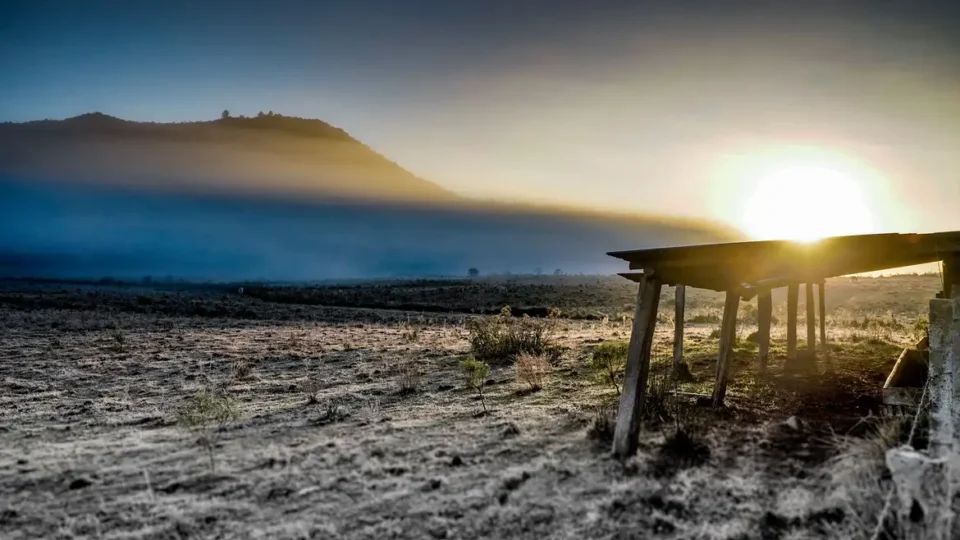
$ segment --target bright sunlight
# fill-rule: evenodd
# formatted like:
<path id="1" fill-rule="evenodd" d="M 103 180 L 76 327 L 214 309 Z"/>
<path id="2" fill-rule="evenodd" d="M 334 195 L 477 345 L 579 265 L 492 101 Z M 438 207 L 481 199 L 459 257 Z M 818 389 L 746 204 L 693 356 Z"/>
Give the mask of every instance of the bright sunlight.
<path id="1" fill-rule="evenodd" d="M 786 164 L 760 179 L 755 190 L 749 198 L 744 210 L 743 223 L 747 233 L 758 239 L 786 239 L 802 241 L 811 241 L 828 236 L 869 233 L 874 231 L 874 217 L 865 203 L 858 183 L 852 178 L 840 171 L 814 164 Z"/>

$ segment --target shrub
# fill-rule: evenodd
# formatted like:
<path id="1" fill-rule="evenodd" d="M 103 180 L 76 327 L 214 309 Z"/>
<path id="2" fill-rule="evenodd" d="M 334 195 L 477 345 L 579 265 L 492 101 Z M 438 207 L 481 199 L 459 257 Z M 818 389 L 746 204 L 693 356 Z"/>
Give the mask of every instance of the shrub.
<path id="1" fill-rule="evenodd" d="M 629 344 L 625 342 L 609 342 L 599 344 L 594 350 L 590 362 L 590 367 L 597 381 L 604 384 L 610 383 L 619 395 L 621 391 L 622 380 L 625 367 Z"/>
<path id="2" fill-rule="evenodd" d="M 676 389 L 676 383 L 669 366 L 663 366 L 659 369 L 650 369 L 642 413 L 645 418 L 649 420 L 663 422 L 671 416 L 677 417 L 676 411 L 671 409 L 672 391 Z"/>
<path id="3" fill-rule="evenodd" d="M 416 325 L 408 325 L 405 329 L 401 331 L 401 336 L 404 341 L 408 343 L 413 343 L 419 341 L 421 333 L 421 327 Z"/>
<path id="4" fill-rule="evenodd" d="M 918 316 L 913 325 L 912 329 L 912 333 L 915 340 L 920 340 L 928 336 L 929 332 L 929 321 L 927 317 L 920 315 L 922 316 Z"/>
<path id="5" fill-rule="evenodd" d="M 399 361 L 395 367 L 396 374 L 398 381 L 400 394 L 411 394 L 416 392 L 419 388 L 422 377 L 422 373 L 419 366 L 415 361 L 407 359 Z"/>
<path id="6" fill-rule="evenodd" d="M 538 390 L 542 388 L 548 374 L 549 368 L 549 363 L 546 355 L 537 355 L 524 352 L 518 355 L 516 361 L 516 376 L 517 380 L 523 382 L 532 390 Z"/>
<path id="7" fill-rule="evenodd" d="M 319 380 L 308 377 L 307 379 L 301 382 L 299 386 L 300 390 L 305 396 L 308 404 L 317 404 L 319 401 L 319 393 L 322 388 Z"/>
<path id="8" fill-rule="evenodd" d="M 232 378 L 237 381 L 248 380 L 253 377 L 253 367 L 252 363 L 246 360 L 238 360 L 232 364 Z"/>
<path id="9" fill-rule="evenodd" d="M 662 445 L 658 450 L 651 465 L 654 477 L 668 477 L 682 469 L 700 466 L 708 461 L 711 455 L 711 449 L 705 440 L 682 428 L 678 429 L 672 433 L 667 434 Z"/>
<path id="10" fill-rule="evenodd" d="M 125 336 L 121 330 L 115 329 L 112 334 L 113 342 L 113 350 L 117 353 L 121 353 L 124 351 L 125 343 L 126 343 Z"/>
<path id="11" fill-rule="evenodd" d="M 594 409 L 592 421 L 586 435 L 590 439 L 607 444 L 612 443 L 614 436 L 616 425 L 617 408 L 614 406 L 604 406 L 600 405 Z"/>
<path id="12" fill-rule="evenodd" d="M 476 359 L 472 357 L 461 361 L 460 365 L 467 388 L 476 391 L 480 398 L 484 413 L 486 413 L 485 401 L 483 393 L 483 389 L 490 370 L 489 365 L 485 362 Z"/>
<path id="13" fill-rule="evenodd" d="M 364 401 L 360 411 L 360 418 L 367 424 L 374 424 L 380 417 L 380 403 L 378 399 L 374 398 L 371 398 Z"/>
<path id="14" fill-rule="evenodd" d="M 348 412 L 341 399 L 335 397 L 329 399 L 322 403 L 318 403 L 317 408 L 319 415 L 318 422 L 322 424 L 339 422 L 348 416 Z"/>
<path id="15" fill-rule="evenodd" d="M 539 320 L 526 316 L 519 318 L 512 317 L 507 306 L 498 317 L 480 318 L 468 321 L 467 325 L 470 335 L 471 348 L 476 358 L 483 360 L 514 360 L 521 353 L 541 355 L 547 352 L 551 344 L 552 320 Z"/>
<path id="16" fill-rule="evenodd" d="M 206 449 L 211 470 L 215 470 L 214 447 L 219 430 L 228 423 L 234 421 L 239 417 L 235 402 L 227 396 L 217 395 L 205 387 L 185 400 L 184 404 L 177 410 L 177 423 L 180 428 L 198 435 L 199 443 Z"/>

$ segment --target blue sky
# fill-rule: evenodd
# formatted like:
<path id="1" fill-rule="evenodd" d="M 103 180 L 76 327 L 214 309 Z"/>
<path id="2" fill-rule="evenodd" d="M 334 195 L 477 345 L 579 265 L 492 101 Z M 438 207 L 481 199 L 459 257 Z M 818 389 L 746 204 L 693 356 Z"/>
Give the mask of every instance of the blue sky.
<path id="1" fill-rule="evenodd" d="M 880 172 L 859 179 L 876 196 L 884 227 L 943 228 L 949 220 L 899 219 L 894 205 L 923 184 L 925 194 L 908 196 L 916 217 L 926 205 L 945 212 L 958 193 L 954 153 L 960 138 L 960 10 L 950 2 L 635 2 L 543 0 L 509 1 L 168 1 L 4 1 L 0 6 L 0 121 L 60 118 L 97 110 L 135 120 L 176 121 L 214 118 L 225 108 L 242 115 L 265 110 L 329 120 L 419 175 L 467 195 L 515 200 L 522 199 L 737 220 L 722 194 L 734 183 L 734 199 L 748 196 L 739 180 L 724 177 L 728 162 L 781 147 L 813 145 Z"/>

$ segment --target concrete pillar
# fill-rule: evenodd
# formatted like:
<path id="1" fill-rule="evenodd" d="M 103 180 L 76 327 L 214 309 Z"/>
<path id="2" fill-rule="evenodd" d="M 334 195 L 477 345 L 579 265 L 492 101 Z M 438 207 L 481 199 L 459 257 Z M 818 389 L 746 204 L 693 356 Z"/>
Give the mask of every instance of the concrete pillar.
<path id="1" fill-rule="evenodd" d="M 960 322 L 957 318 L 960 312 L 954 299 L 932 299 L 930 303 L 930 350 L 928 380 L 928 393 L 930 400 L 930 444 L 931 452 L 934 457 L 946 457 L 956 452 L 957 438 L 960 434 Z"/>

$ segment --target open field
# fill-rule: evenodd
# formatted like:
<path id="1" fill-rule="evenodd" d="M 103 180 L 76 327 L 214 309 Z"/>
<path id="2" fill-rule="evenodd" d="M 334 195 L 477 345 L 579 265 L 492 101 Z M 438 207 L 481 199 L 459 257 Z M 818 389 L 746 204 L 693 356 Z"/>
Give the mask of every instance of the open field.
<path id="1" fill-rule="evenodd" d="M 617 392 L 592 376 L 588 361 L 597 344 L 628 340 L 636 288 L 622 278 L 567 276 L 320 288 L 214 289 L 2 283 L 0 295 L 0 537 L 5 538 L 801 538 L 870 538 L 885 494 L 879 432 L 892 444 L 905 440 L 900 418 L 881 417 L 880 389 L 899 352 L 924 330 L 918 319 L 941 284 L 937 275 L 832 280 L 827 282 L 828 344 L 814 373 L 784 371 L 785 297 L 774 295 L 773 351 L 768 373 L 759 373 L 750 334 L 756 329 L 754 303 L 743 304 L 726 409 L 714 412 L 665 394 L 670 390 L 709 392 L 713 382 L 722 296 L 707 291 L 688 291 L 686 345 L 693 381 L 666 384 L 672 338 L 672 289 L 665 289 L 655 338 L 652 383 L 665 403 L 648 415 L 638 456 L 624 463 L 612 459 L 600 428 Z M 470 321 L 488 320 L 504 306 L 535 315 L 559 308 L 560 316 L 541 320 L 551 337 L 548 377 L 536 392 L 517 380 L 512 362 L 493 362 L 484 387 L 484 404 L 462 382 L 459 361 L 471 355 Z M 215 396 L 236 413 L 219 425 L 189 429 L 183 411 L 200 396 Z M 893 520 L 881 537 L 894 538 L 904 525 Z"/>

